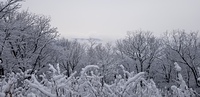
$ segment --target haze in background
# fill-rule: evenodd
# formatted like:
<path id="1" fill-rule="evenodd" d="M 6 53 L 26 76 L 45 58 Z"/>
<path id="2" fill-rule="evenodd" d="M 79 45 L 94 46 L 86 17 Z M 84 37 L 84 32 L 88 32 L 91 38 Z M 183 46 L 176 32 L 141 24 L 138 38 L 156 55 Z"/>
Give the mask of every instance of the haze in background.
<path id="1" fill-rule="evenodd" d="M 198 31 L 200 28 L 200 0 L 26 0 L 22 5 L 22 9 L 27 10 L 27 9 L 31 12 L 38 14 L 42 14 L 48 16 L 50 16 L 52 20 L 51 25 L 58 28 L 58 30 L 62 37 L 71 38 L 97 38 L 101 39 L 105 41 L 112 41 L 117 39 L 122 38 L 126 35 L 127 31 L 144 30 L 148 30 L 153 32 L 157 37 L 167 30 L 180 29 L 184 29 L 187 31 Z"/>

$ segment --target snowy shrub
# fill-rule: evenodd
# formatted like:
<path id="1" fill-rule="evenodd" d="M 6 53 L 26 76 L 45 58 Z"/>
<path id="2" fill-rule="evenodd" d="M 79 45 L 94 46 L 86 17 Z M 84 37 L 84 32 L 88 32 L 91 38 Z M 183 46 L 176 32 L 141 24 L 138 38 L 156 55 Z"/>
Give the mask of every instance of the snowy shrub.
<path id="1" fill-rule="evenodd" d="M 113 83 L 110 87 L 114 93 L 116 95 L 113 97 L 161 97 L 161 95 L 155 84 L 153 80 L 149 79 L 151 80 L 145 80 L 144 75 L 145 77 L 145 72 L 141 72 L 137 74 L 134 74 L 134 72 L 130 72 L 130 73 L 124 69 L 123 65 L 119 66 L 122 68 L 124 75 L 126 75 L 129 77 L 126 79 L 122 79 L 121 76 L 117 76 L 117 78 L 114 84 Z"/>
<path id="2" fill-rule="evenodd" d="M 26 80 L 26 81 L 28 84 L 30 88 L 29 90 L 30 92 L 29 96 L 34 94 L 35 95 L 38 97 L 67 97 L 65 96 L 70 95 L 72 89 L 71 88 L 74 77 L 74 76 L 76 72 L 71 75 L 71 76 L 67 78 L 68 77 L 64 75 L 64 71 L 62 74 L 60 71 L 59 64 L 57 64 L 57 68 L 54 68 L 53 66 L 49 64 L 49 69 L 51 72 L 51 78 L 49 79 L 46 78 L 45 74 L 39 76 L 42 77 L 42 81 L 39 82 L 37 79 L 35 74 L 32 74 L 31 79 L 32 80 Z"/>
<path id="3" fill-rule="evenodd" d="M 145 72 L 141 72 L 136 74 L 134 72 L 130 72 L 126 71 L 122 64 L 120 67 L 122 68 L 123 73 L 116 76 L 114 83 L 110 84 L 104 83 L 102 83 L 102 79 L 103 77 L 101 73 L 100 75 L 99 67 L 96 65 L 88 65 L 80 71 L 80 72 L 79 76 L 75 76 L 76 72 L 72 73 L 68 78 L 66 74 L 65 76 L 65 71 L 61 73 L 60 69 L 59 64 L 55 65 L 57 66 L 49 65 L 50 78 L 48 78 L 46 74 L 38 75 L 34 74 L 30 75 L 27 73 L 30 71 L 20 72 L 16 74 L 12 73 L 10 73 L 8 77 L 1 79 L 0 87 L 0 97 L 56 97 L 162 97 L 161 92 L 156 86 L 156 85 L 152 79 L 146 79 L 146 74 Z M 171 94 L 169 93 L 162 96 L 169 97 L 195 97 L 194 91 L 190 88 L 188 88 L 188 87 L 183 79 L 182 75 L 180 73 L 181 67 L 177 64 L 175 64 L 175 67 L 178 72 L 178 81 L 179 86 L 174 86 L 176 85 L 171 86 L 172 93 Z M 126 76 L 127 77 L 122 77 L 122 76 Z"/>
<path id="4" fill-rule="evenodd" d="M 7 76 L 9 77 L 5 77 L 1 79 L 0 80 L 1 80 L 0 83 L 0 97 L 23 97 L 22 94 L 23 88 L 22 87 L 18 87 L 17 85 L 18 81 L 17 81 L 19 77 L 18 78 L 18 74 L 11 73 Z"/>
<path id="5" fill-rule="evenodd" d="M 153 80 L 145 80 L 144 75 L 145 77 L 145 72 L 141 72 L 137 74 L 135 74 L 132 72 L 130 73 L 124 70 L 123 66 L 121 66 L 124 72 L 124 74 L 128 74 L 128 79 L 124 79 L 118 75 L 114 83 L 109 85 L 109 84 L 104 83 L 103 85 L 100 80 L 104 77 L 98 75 L 102 75 L 98 73 L 99 67 L 95 65 L 89 65 L 82 69 L 81 73 L 80 71 L 80 76 L 76 77 L 75 78 L 75 73 L 73 74 L 69 77 L 67 78 L 62 72 L 61 74 L 59 66 L 58 64 L 56 68 L 54 66 L 50 65 L 49 64 L 49 69 L 52 73 L 51 72 L 52 76 L 51 79 L 46 79 L 45 75 L 41 75 L 42 79 L 43 80 L 39 82 L 34 74 L 31 76 L 31 80 L 26 80 L 26 81 L 29 85 L 29 92 L 26 96 L 33 97 L 35 96 L 40 97 L 68 97 L 66 96 L 75 97 L 80 97 L 78 96 L 85 97 L 159 97 L 161 96 L 158 89 L 157 89 Z"/>

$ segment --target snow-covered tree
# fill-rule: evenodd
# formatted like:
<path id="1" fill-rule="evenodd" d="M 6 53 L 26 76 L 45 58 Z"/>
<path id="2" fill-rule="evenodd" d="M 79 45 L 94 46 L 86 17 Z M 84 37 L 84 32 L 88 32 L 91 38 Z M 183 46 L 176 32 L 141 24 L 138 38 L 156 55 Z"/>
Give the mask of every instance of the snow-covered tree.
<path id="1" fill-rule="evenodd" d="M 181 68 L 178 64 L 177 62 L 174 63 L 175 67 L 174 65 L 176 71 L 178 72 L 178 76 L 177 83 L 180 85 L 178 87 L 174 85 L 172 86 L 171 87 L 171 88 L 173 92 L 173 97 L 196 97 L 194 93 L 195 93 L 192 88 L 188 88 L 188 85 L 187 87 L 186 83 L 183 78 L 180 72 L 181 72 Z"/>
<path id="2" fill-rule="evenodd" d="M 180 66 L 184 68 L 183 69 L 184 74 L 189 73 L 191 73 L 192 76 L 189 75 L 191 74 L 187 74 L 188 82 L 189 83 L 190 81 L 195 84 L 193 85 L 199 86 L 199 84 L 197 80 L 198 78 L 198 71 L 196 67 L 198 67 L 200 63 L 199 58 L 200 53 L 199 50 L 200 50 L 199 45 L 199 41 L 198 37 L 199 37 L 197 32 L 192 32 L 188 33 L 183 30 L 175 30 L 170 33 L 166 33 L 164 37 L 163 38 L 165 45 L 165 46 L 168 51 L 164 53 L 168 53 L 168 57 L 169 56 L 167 60 L 171 60 L 172 62 L 176 62 L 180 63 Z"/>
<path id="3" fill-rule="evenodd" d="M 126 37 L 126 38 L 122 40 L 118 40 L 116 46 L 117 44 L 117 49 L 119 50 L 120 54 L 121 55 L 126 57 L 123 58 L 127 58 L 131 59 L 131 64 L 128 68 L 134 67 L 134 69 L 137 73 L 146 71 L 147 72 L 149 73 L 153 71 L 151 71 L 152 65 L 155 61 L 155 59 L 159 56 L 160 48 L 160 44 L 158 40 L 153 36 L 151 32 L 147 31 L 137 31 L 133 32 L 129 32 Z"/>
<path id="4" fill-rule="evenodd" d="M 1 25 L 0 30 L 1 30 L 0 39 L 1 49 L 0 53 L 5 65 L 3 66 L 5 67 L 7 72 L 13 70 L 11 71 L 15 71 L 19 68 L 23 71 L 24 71 L 31 68 L 32 70 L 31 74 L 32 73 L 39 67 L 43 67 L 42 63 L 43 64 L 47 64 L 49 56 L 50 50 L 50 46 L 53 40 L 56 38 L 57 34 L 56 28 L 51 27 L 49 23 L 50 19 L 44 16 L 42 16 L 31 14 L 27 12 L 14 12 L 9 14 L 6 18 L 2 20 L 3 25 Z"/>
<path id="5" fill-rule="evenodd" d="M 62 38 L 64 39 L 59 39 L 55 41 L 55 44 L 53 48 L 54 48 L 54 53 L 51 54 L 54 54 L 50 56 L 52 56 L 52 63 L 60 63 L 60 64 L 62 68 L 62 70 L 66 70 L 67 72 L 66 71 L 67 76 L 69 76 L 75 71 L 77 71 L 84 66 L 81 65 L 84 65 L 83 58 L 83 57 L 85 53 L 85 49 L 84 45 L 79 43 L 77 40 L 73 40 L 71 41 L 67 39 Z"/>

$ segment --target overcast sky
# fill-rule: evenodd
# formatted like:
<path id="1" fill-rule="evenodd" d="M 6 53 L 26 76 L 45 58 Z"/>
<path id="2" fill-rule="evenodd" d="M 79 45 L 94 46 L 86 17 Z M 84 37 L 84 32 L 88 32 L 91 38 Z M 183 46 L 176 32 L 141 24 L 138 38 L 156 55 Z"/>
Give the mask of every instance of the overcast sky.
<path id="1" fill-rule="evenodd" d="M 200 30 L 200 0 L 26 0 L 26 2 L 22 3 L 22 8 L 26 10 L 27 8 L 31 12 L 38 14 L 42 14 L 51 17 L 52 21 L 52 26 L 57 27 L 59 32 L 63 37 L 70 38 L 97 38 L 102 39 L 108 41 L 117 39 L 122 38 L 126 35 L 127 31 L 141 30 L 148 30 L 153 32 L 157 36 L 158 36 L 167 30 L 180 29 L 184 29 L 187 31 L 196 31 Z"/>

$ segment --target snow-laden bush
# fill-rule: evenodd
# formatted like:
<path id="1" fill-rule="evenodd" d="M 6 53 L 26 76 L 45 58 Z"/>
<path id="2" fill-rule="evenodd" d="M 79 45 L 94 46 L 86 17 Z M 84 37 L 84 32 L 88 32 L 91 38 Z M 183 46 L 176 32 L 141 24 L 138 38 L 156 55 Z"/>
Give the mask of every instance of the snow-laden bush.
<path id="1" fill-rule="evenodd" d="M 121 67 L 125 77 L 126 74 L 127 78 L 126 80 L 124 77 L 124 79 L 119 75 L 116 80 L 114 84 L 112 84 L 110 88 L 111 88 L 114 93 L 116 94 L 115 97 L 161 97 L 160 91 L 157 88 L 153 80 L 152 79 L 146 80 L 145 81 L 144 75 L 145 77 L 145 72 L 141 72 L 137 74 L 134 74 L 134 72 L 130 72 L 130 73 L 124 69 L 123 65 L 119 66 Z"/>
<path id="2" fill-rule="evenodd" d="M 73 74 L 69 77 L 67 78 L 62 72 L 61 74 L 59 66 L 58 64 L 56 68 L 54 66 L 50 65 L 48 66 L 50 66 L 49 70 L 51 71 L 51 79 L 47 79 L 44 74 L 40 77 L 44 78 L 39 82 L 34 74 L 32 75 L 30 80 L 26 80 L 26 81 L 29 85 L 29 92 L 26 96 L 33 97 L 84 97 L 161 97 L 161 96 L 158 89 L 157 89 L 153 80 L 145 80 L 144 75 L 145 77 L 145 72 L 141 72 L 137 74 L 135 74 L 132 72 L 130 73 L 124 70 L 123 66 L 121 66 L 124 72 L 124 74 L 128 74 L 128 78 L 127 79 L 123 78 L 118 75 L 114 83 L 110 85 L 106 84 L 107 83 L 102 84 L 101 80 L 104 76 L 98 76 L 100 75 L 98 71 L 99 67 L 95 65 L 89 65 L 82 69 L 80 76 L 76 77 L 75 78 L 75 73 Z"/>
<path id="3" fill-rule="evenodd" d="M 9 75 L 8 73 L 8 77 L 1 78 L 0 81 L 0 97 L 24 97 L 22 94 L 26 92 L 25 90 L 24 92 L 25 88 L 21 88 L 24 86 L 20 86 L 19 88 L 19 82 L 21 82 L 21 80 L 19 80 L 20 76 L 23 76 L 19 73 L 15 74 L 14 73 L 10 73 Z"/>
<path id="4" fill-rule="evenodd" d="M 51 77 L 52 78 L 48 79 L 45 74 L 39 76 L 43 79 L 41 81 L 37 81 L 39 80 L 37 79 L 35 74 L 33 74 L 32 73 L 31 78 L 30 80 L 26 80 L 26 81 L 28 84 L 30 88 L 29 90 L 29 94 L 27 95 L 31 96 L 36 97 L 34 96 L 39 97 L 66 97 L 68 95 L 72 95 L 73 93 L 72 89 L 73 87 L 73 82 L 75 81 L 72 81 L 76 78 L 73 76 L 77 73 L 76 72 L 71 75 L 71 76 L 67 78 L 68 77 L 64 75 L 64 71 L 62 74 L 59 67 L 59 63 L 55 69 L 52 65 L 49 65 L 49 69 L 51 72 Z"/>
<path id="5" fill-rule="evenodd" d="M 11 95 L 9 96 L 13 95 L 14 91 L 14 86 L 16 82 L 16 76 L 12 73 L 11 73 L 8 78 L 8 79 L 5 78 L 1 79 L 0 87 L 1 85 L 0 92 L 1 90 L 0 95 L 0 97 L 5 97 L 9 95 Z"/>
<path id="6" fill-rule="evenodd" d="M 146 74 L 145 72 L 141 72 L 136 74 L 134 72 L 130 72 L 126 71 L 122 65 L 120 67 L 122 68 L 123 74 L 121 75 L 117 75 L 115 80 L 113 84 L 108 84 L 102 81 L 103 76 L 100 76 L 99 67 L 96 65 L 89 65 L 82 69 L 80 73 L 81 74 L 76 74 L 76 72 L 72 73 L 71 76 L 67 77 L 64 72 L 60 72 L 60 68 L 58 63 L 57 66 L 49 65 L 49 68 L 50 78 L 45 74 L 39 75 L 39 76 L 34 74 L 30 75 L 28 73 L 29 71 L 17 73 L 17 74 L 12 73 L 7 77 L 1 79 L 0 88 L 0 97 L 56 97 L 162 97 L 161 92 L 156 86 L 156 85 L 152 79 L 146 79 Z M 163 95 L 166 97 L 193 97 L 195 96 L 194 91 L 190 88 L 188 88 L 181 74 L 180 73 L 181 69 L 179 65 L 175 63 L 175 67 L 178 73 L 178 81 L 179 86 L 171 86 L 171 88 L 173 92 L 169 95 Z"/>

